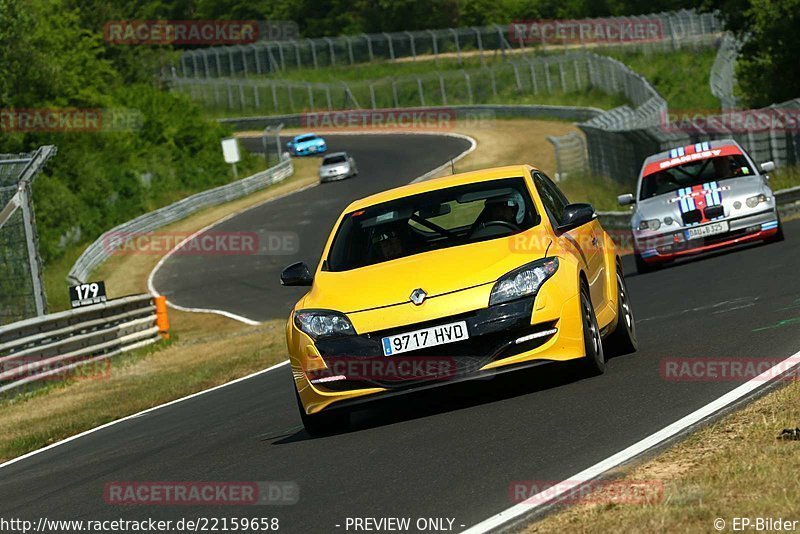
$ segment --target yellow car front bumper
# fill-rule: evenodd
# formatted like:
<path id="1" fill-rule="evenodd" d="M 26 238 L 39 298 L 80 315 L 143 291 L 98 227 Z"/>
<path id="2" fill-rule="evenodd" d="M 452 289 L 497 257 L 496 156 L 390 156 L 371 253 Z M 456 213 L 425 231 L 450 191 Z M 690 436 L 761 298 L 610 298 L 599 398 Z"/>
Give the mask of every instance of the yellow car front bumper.
<path id="1" fill-rule="evenodd" d="M 407 392 L 464 380 L 488 377 L 498 373 L 551 361 L 565 361 L 584 357 L 585 351 L 576 272 L 562 263 L 562 268 L 544 284 L 535 298 L 521 299 L 512 303 L 488 307 L 492 283 L 427 301 L 424 318 L 421 310 L 410 303 L 391 308 L 349 315 L 358 332 L 371 332 L 370 336 L 359 336 L 361 343 L 352 350 L 345 344 L 317 343 L 294 326 L 291 317 L 287 328 L 291 365 L 298 394 L 306 413 L 313 414 L 329 408 L 375 399 L 399 392 Z M 396 381 L 360 376 L 334 381 L 313 381 L 314 377 L 323 376 L 334 367 L 327 364 L 334 358 L 362 358 L 366 346 L 373 342 L 379 346 L 380 337 L 386 332 L 394 333 L 416 330 L 420 325 L 443 324 L 464 318 L 470 329 L 470 340 L 454 344 L 451 352 L 444 345 L 434 348 L 434 354 L 456 362 L 453 374 L 443 379 Z M 373 352 L 370 357 L 391 367 L 390 359 L 407 357 L 405 355 L 387 356 Z M 471 368 L 457 369 L 466 353 L 477 353 L 478 360 L 470 359 Z M 387 323 L 387 317 L 398 318 L 397 324 Z M 470 341 L 481 346 L 469 346 Z M 440 356 L 452 353 L 459 356 Z"/>

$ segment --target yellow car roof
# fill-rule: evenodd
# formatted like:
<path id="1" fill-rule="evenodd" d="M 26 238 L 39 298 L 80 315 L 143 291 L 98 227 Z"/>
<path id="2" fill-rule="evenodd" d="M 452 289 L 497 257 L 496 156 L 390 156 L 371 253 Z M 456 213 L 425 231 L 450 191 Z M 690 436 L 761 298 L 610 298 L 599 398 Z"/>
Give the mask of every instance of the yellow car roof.
<path id="1" fill-rule="evenodd" d="M 369 207 L 374 205 L 404 197 L 459 185 L 505 178 L 523 177 L 536 168 L 529 165 L 513 165 L 479 170 L 436 178 L 391 189 L 352 202 L 345 211 L 348 212 Z"/>

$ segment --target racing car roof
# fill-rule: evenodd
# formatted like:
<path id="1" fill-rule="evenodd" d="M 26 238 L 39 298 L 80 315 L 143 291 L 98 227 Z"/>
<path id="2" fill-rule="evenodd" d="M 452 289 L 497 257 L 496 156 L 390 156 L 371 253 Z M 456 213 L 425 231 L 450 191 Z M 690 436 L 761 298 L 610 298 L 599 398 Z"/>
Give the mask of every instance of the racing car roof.
<path id="1" fill-rule="evenodd" d="M 297 135 L 292 139 L 296 141 L 302 138 L 308 137 L 311 138 L 319 138 L 320 136 L 315 133 L 305 133 Z M 308 139 L 309 141 L 313 139 Z"/>
<path id="2" fill-rule="evenodd" d="M 646 176 L 664 169 L 680 165 L 692 161 L 705 159 L 722 155 L 744 154 L 740 146 L 733 138 L 701 142 L 674 148 L 650 156 L 643 162 L 641 175 Z"/>

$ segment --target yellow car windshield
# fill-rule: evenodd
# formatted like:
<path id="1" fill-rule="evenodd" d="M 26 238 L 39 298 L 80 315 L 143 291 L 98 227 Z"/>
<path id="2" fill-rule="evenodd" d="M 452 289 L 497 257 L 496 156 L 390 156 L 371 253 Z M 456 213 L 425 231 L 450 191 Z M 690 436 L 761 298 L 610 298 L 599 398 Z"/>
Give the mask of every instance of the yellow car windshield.
<path id="1" fill-rule="evenodd" d="M 537 225 L 541 221 L 522 178 L 508 178 L 497 180 L 480 182 L 431 191 L 387 202 L 346 214 L 337 230 L 325 267 L 328 271 L 343 271 L 375 264 L 429 251 L 513 235 Z"/>

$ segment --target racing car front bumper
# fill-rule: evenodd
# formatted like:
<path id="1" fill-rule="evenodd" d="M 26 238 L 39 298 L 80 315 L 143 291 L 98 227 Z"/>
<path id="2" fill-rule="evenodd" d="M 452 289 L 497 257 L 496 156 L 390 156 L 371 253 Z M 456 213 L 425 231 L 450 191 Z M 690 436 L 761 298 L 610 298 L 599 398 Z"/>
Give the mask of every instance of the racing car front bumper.
<path id="1" fill-rule="evenodd" d="M 726 233 L 717 234 L 701 238 L 689 239 L 686 227 L 682 227 L 675 231 L 655 235 L 645 232 L 634 231 L 635 247 L 636 251 L 645 262 L 651 264 L 668 262 L 684 257 L 696 255 L 714 251 L 720 249 L 768 239 L 778 233 L 779 225 L 779 219 L 776 211 L 768 210 L 756 214 L 743 217 L 724 219 L 729 225 L 729 229 Z M 705 224 L 711 225 L 720 221 L 713 221 Z"/>
<path id="2" fill-rule="evenodd" d="M 359 335 L 314 342 L 301 332 L 295 331 L 289 344 L 291 364 L 297 390 L 303 406 L 308 414 L 468 380 L 487 378 L 505 372 L 552 362 L 579 359 L 585 355 L 578 289 L 564 282 L 572 274 L 561 268 L 535 297 L 487 307 L 491 283 L 431 300 L 425 303 L 450 312 L 425 321 L 401 324 L 388 329 L 376 329 Z M 398 333 L 462 320 L 466 322 L 469 338 L 462 341 L 384 357 L 381 338 Z M 473 308 L 468 302 L 484 301 L 483 307 Z M 383 309 L 368 313 L 377 315 L 387 313 Z M 410 302 L 402 306 L 418 308 Z"/>

